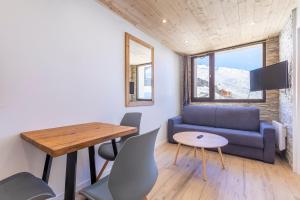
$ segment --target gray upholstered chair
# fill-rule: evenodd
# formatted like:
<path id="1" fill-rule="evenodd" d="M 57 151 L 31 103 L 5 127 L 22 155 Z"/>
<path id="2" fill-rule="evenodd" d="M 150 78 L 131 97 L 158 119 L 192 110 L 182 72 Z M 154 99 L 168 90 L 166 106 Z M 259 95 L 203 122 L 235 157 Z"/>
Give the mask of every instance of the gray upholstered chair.
<path id="1" fill-rule="evenodd" d="M 16 174 L 5 179 L 1 181 L 0 182 L 0 199 L 3 200 L 44 200 L 46 199 L 55 197 L 54 193 L 48 185 L 40 179 L 27 172 L 23 172 Z"/>
<path id="2" fill-rule="evenodd" d="M 114 163 L 110 174 L 94 184 L 80 191 L 80 194 L 91 200 L 141 200 L 146 199 L 146 195 L 150 192 L 156 181 L 158 174 L 158 170 L 154 158 L 154 150 L 156 137 L 159 129 L 157 129 L 145 134 L 129 138 L 125 143 L 118 154 Z"/>
<path id="3" fill-rule="evenodd" d="M 120 125 L 125 126 L 137 127 L 137 132 L 128 136 L 121 137 L 120 141 L 119 141 L 116 143 L 117 147 L 117 149 L 120 149 L 128 138 L 139 134 L 140 125 L 142 113 L 136 112 L 132 112 L 130 113 L 126 113 L 123 117 L 121 121 Z M 97 180 L 99 180 L 105 169 L 109 161 L 114 161 L 115 159 L 115 157 L 112 145 L 111 143 L 105 143 L 101 145 L 100 146 L 98 150 L 98 155 L 106 160 L 97 177 Z"/>

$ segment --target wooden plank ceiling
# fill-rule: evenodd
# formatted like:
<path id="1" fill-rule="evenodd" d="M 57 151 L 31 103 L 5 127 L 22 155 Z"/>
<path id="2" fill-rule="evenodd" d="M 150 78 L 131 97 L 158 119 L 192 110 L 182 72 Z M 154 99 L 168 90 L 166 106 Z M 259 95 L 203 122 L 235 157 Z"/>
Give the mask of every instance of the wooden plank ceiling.
<path id="1" fill-rule="evenodd" d="M 292 9 L 296 7 L 296 0 L 97 0 L 134 25 L 138 28 L 159 40 L 165 45 L 176 52 L 182 54 L 193 54 L 237 45 L 265 39 L 273 36 L 278 35 L 290 14 Z M 162 22 L 166 19 L 166 23 Z"/>

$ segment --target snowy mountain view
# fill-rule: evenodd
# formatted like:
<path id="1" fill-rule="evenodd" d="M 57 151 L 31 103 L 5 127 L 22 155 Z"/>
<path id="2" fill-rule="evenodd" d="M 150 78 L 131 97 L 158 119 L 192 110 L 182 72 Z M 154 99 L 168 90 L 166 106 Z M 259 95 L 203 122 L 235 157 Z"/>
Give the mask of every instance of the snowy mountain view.
<path id="1" fill-rule="evenodd" d="M 262 92 L 250 92 L 250 71 L 241 69 L 226 67 L 219 67 L 215 69 L 215 99 L 258 99 L 262 98 Z M 196 68 L 197 70 L 197 97 L 208 97 L 209 93 L 209 67 L 205 65 L 200 65 L 198 64 Z"/>

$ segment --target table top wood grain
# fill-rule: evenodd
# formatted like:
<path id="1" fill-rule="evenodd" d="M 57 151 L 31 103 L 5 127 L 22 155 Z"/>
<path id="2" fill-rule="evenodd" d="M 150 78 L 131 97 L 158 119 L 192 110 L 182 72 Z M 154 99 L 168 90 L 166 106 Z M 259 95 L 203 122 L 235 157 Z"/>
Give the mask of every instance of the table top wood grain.
<path id="1" fill-rule="evenodd" d="M 138 130 L 134 127 L 123 126 L 105 123 L 95 122 L 90 123 L 80 124 L 47 129 L 25 132 L 21 133 L 21 138 L 27 141 L 35 146 L 53 157 L 60 156 L 69 153 L 107 141 L 116 138 L 134 133 Z"/>

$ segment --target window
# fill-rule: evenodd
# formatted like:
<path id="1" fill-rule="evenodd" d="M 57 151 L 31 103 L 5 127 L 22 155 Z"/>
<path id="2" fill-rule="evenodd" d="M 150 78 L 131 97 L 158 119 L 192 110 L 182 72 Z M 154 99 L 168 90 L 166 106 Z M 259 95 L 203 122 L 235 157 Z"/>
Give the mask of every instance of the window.
<path id="1" fill-rule="evenodd" d="M 265 43 L 259 43 L 257 44 L 223 50 L 213 52 L 203 56 L 196 56 L 192 58 L 192 101 L 208 101 L 231 102 L 261 102 L 265 101 L 265 92 L 261 91 L 254 92 L 250 92 L 250 71 L 265 66 Z"/>
<path id="2" fill-rule="evenodd" d="M 209 70 L 209 56 L 205 56 L 201 57 L 198 57 L 194 59 L 194 65 L 195 73 L 193 74 L 194 76 L 195 86 L 197 86 L 193 88 L 195 94 L 197 98 L 209 98 L 210 93 L 209 92 L 210 73 Z"/>

